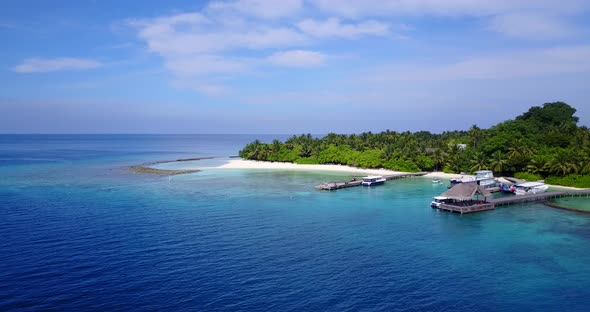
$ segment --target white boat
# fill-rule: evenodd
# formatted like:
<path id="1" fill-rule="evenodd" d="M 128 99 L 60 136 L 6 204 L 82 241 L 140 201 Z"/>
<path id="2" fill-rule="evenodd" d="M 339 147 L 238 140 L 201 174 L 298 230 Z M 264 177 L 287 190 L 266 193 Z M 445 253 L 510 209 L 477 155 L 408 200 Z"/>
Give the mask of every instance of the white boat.
<path id="1" fill-rule="evenodd" d="M 517 195 L 521 195 L 532 194 L 542 193 L 547 191 L 548 187 L 545 183 L 541 182 L 526 182 L 524 183 L 516 184 L 514 193 Z"/>
<path id="2" fill-rule="evenodd" d="M 475 177 L 470 176 L 466 177 L 461 176 L 463 177 L 459 178 L 456 178 L 450 179 L 451 185 L 451 187 L 455 185 L 456 184 L 463 183 L 476 182 Z"/>
<path id="3" fill-rule="evenodd" d="M 475 182 L 479 185 L 484 186 L 482 187 L 488 188 L 497 186 L 497 181 L 494 177 L 492 170 L 480 170 L 475 172 L 475 177 L 471 176 L 451 179 L 451 187 L 456 184 L 463 183 Z"/>
<path id="4" fill-rule="evenodd" d="M 442 183 L 440 179 L 433 179 L 432 182 L 434 184 L 438 184 Z"/>
<path id="5" fill-rule="evenodd" d="M 431 201 L 431 207 L 434 208 L 438 208 L 442 203 L 446 203 L 449 199 L 449 198 L 442 196 L 436 196 L 433 199 L 432 203 Z"/>
<path id="6" fill-rule="evenodd" d="M 362 185 L 369 186 L 381 184 L 382 184 L 387 180 L 381 176 L 368 176 L 362 178 Z"/>
<path id="7" fill-rule="evenodd" d="M 477 183 L 481 186 L 486 187 L 493 187 L 497 186 L 497 181 L 494 177 L 493 172 L 490 170 L 480 170 L 475 172 L 476 176 L 475 179 Z"/>

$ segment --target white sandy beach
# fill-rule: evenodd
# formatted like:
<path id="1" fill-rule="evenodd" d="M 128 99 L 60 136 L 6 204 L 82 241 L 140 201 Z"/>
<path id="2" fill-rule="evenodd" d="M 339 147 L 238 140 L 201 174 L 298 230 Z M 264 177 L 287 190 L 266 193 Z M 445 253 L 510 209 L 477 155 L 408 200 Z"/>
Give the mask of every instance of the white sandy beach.
<path id="1" fill-rule="evenodd" d="M 388 175 L 404 173 L 406 172 L 395 171 L 386 169 L 365 169 L 342 165 L 309 165 L 278 162 L 254 161 L 250 160 L 234 159 L 236 160 L 231 160 L 227 163 L 216 168 L 219 169 L 257 169 L 280 170 L 316 171 L 326 171 L 343 172 L 356 173 L 366 175 Z M 436 178 L 458 178 L 466 175 L 454 174 L 449 174 L 442 172 L 433 172 L 425 175 L 425 177 Z"/>

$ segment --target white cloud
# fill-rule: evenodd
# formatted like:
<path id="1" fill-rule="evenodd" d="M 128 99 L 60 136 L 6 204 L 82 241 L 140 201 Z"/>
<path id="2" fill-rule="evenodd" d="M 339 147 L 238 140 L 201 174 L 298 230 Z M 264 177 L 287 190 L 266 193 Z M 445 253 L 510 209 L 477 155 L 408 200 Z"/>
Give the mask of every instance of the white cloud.
<path id="1" fill-rule="evenodd" d="M 233 74 L 243 73 L 253 68 L 253 64 L 262 62 L 262 56 L 258 62 L 255 56 L 247 58 L 239 58 L 230 56 L 237 51 L 249 50 L 254 53 L 270 49 L 281 49 L 304 45 L 309 41 L 305 34 L 285 25 L 277 25 L 263 21 L 250 20 L 239 15 L 226 16 L 227 10 L 235 13 L 240 11 L 245 4 L 257 5 L 268 4 L 271 8 L 275 6 L 275 2 L 260 2 L 238 1 L 236 2 L 216 2 L 198 13 L 185 13 L 144 20 L 132 20 L 129 24 L 137 29 L 138 37 L 145 41 L 149 50 L 163 58 L 166 68 L 175 75 L 176 85 L 186 86 L 191 89 L 202 90 L 208 94 L 214 94 L 221 93 L 213 90 L 222 89 L 216 80 L 227 80 Z M 206 87 L 195 88 L 194 85 L 204 85 L 195 81 L 208 81 Z M 268 11 L 267 15 L 279 14 Z M 185 80 L 179 84 L 177 80 Z M 216 85 L 212 89 L 209 85 Z"/>
<path id="2" fill-rule="evenodd" d="M 324 21 L 318 21 L 310 19 L 303 20 L 297 24 L 298 28 L 303 32 L 315 37 L 339 37 L 351 39 L 366 35 L 376 35 L 380 36 L 390 34 L 390 25 L 388 24 L 370 20 L 359 23 L 343 23 L 337 18 L 330 18 Z"/>
<path id="3" fill-rule="evenodd" d="M 590 1 L 580 0 L 499 0 L 362 0 L 238 0 L 224 1 L 218 0 L 205 5 L 200 11 L 130 21 L 137 31 L 137 37 L 146 44 L 148 50 L 162 58 L 165 68 L 172 73 L 175 81 L 183 80 L 182 85 L 199 90 L 216 90 L 226 83 L 232 83 L 240 76 L 263 68 L 265 63 L 295 67 L 310 67 L 323 65 L 327 59 L 324 54 L 314 51 L 330 43 L 318 39 L 354 39 L 366 36 L 395 36 L 395 31 L 401 27 L 397 18 L 433 16 L 440 17 L 476 17 L 476 25 L 488 25 L 487 29 L 511 37 L 532 40 L 559 39 L 569 36 L 574 25 L 565 22 L 569 16 L 573 16 L 590 8 Z M 498 56 L 468 60 L 461 63 L 441 65 L 429 68 L 419 65 L 406 72 L 413 79 L 422 79 L 420 72 L 429 72 L 434 77 L 468 76 L 472 77 L 501 75 L 496 66 L 511 66 L 510 70 L 527 66 L 527 57 L 522 57 L 524 63 L 512 62 L 509 57 Z M 194 88 L 194 85 L 215 85 L 211 87 Z M 535 71 L 532 67 L 527 72 Z M 428 48 L 434 48 L 425 43 Z M 205 92 L 209 94 L 220 92 Z"/>
<path id="4" fill-rule="evenodd" d="M 208 10 L 216 12 L 228 13 L 236 13 L 242 15 L 247 15 L 262 18 L 274 19 L 294 15 L 303 8 L 303 0 L 238 0 L 229 2 L 225 1 L 218 1 L 210 3 L 208 7 Z"/>
<path id="5" fill-rule="evenodd" d="M 410 1 L 406 0 L 309 0 L 310 3 L 324 13 L 346 18 L 359 19 L 369 17 L 421 17 L 426 16 L 491 18 L 488 28 L 510 37 L 531 40 L 542 40 L 559 39 L 574 36 L 577 32 L 573 24 L 565 22 L 569 17 L 590 11 L 590 1 L 584 0 L 492 0 L 414 0 Z"/>
<path id="6" fill-rule="evenodd" d="M 510 37 L 522 39 L 541 40 L 559 39 L 571 37 L 575 35 L 574 27 L 572 27 L 562 19 L 553 16 L 536 14 L 528 14 L 517 13 L 513 14 L 507 14 L 495 16 L 490 23 L 489 29 L 503 34 Z"/>
<path id="7" fill-rule="evenodd" d="M 151 20 L 133 21 L 132 24 L 139 28 L 139 36 L 146 41 L 150 50 L 165 56 L 184 54 L 208 53 L 240 48 L 254 49 L 277 48 L 304 43 L 305 39 L 303 35 L 287 27 L 272 27 L 250 23 L 243 25 L 228 25 L 224 19 L 216 19 L 206 18 L 199 14 L 180 14 Z"/>
<path id="8" fill-rule="evenodd" d="M 350 18 L 358 18 L 368 16 L 425 16 L 429 15 L 440 16 L 486 16 L 524 11 L 540 11 L 564 14 L 574 14 L 589 8 L 590 4 L 585 0 L 563 0 L 559 1 L 549 0 L 446 0 L 365 0 L 361 1 L 355 0 L 307 0 L 324 12 Z"/>
<path id="9" fill-rule="evenodd" d="M 586 57 L 590 54 L 590 45 L 578 45 L 544 49 L 535 49 L 484 57 L 474 57 L 457 63 L 425 66 L 427 65 L 395 65 L 382 67 L 367 75 L 372 82 L 410 81 L 433 81 L 470 80 L 503 79 L 509 79 L 557 75 L 590 72 L 590 58 Z"/>
<path id="10" fill-rule="evenodd" d="M 13 71 L 20 73 L 30 73 L 49 72 L 69 70 L 82 70 L 93 69 L 102 66 L 100 62 L 91 59 L 75 58 L 64 57 L 62 58 L 55 58 L 51 59 L 43 58 L 30 58 L 25 60 L 20 64 L 14 67 Z"/>
<path id="11" fill-rule="evenodd" d="M 322 65 L 325 61 L 325 56 L 321 53 L 313 51 L 297 50 L 287 51 L 279 52 L 275 53 L 268 57 L 268 60 L 272 63 L 279 65 L 294 67 L 313 67 Z"/>

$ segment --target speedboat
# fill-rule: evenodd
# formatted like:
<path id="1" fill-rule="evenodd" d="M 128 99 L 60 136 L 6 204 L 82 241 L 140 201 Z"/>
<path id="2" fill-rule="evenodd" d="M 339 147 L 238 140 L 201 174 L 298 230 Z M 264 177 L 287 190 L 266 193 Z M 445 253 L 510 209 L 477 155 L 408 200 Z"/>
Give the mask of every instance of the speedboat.
<path id="1" fill-rule="evenodd" d="M 535 194 L 540 193 L 546 192 L 548 190 L 548 186 L 545 183 L 541 182 L 526 182 L 524 183 L 516 184 L 514 193 L 517 195 Z"/>
<path id="2" fill-rule="evenodd" d="M 368 176 L 362 178 L 362 185 L 369 186 L 381 184 L 382 184 L 387 180 L 382 176 Z"/>
<path id="3" fill-rule="evenodd" d="M 441 182 L 441 180 L 439 179 L 433 179 L 432 182 L 434 184 L 440 184 Z"/>

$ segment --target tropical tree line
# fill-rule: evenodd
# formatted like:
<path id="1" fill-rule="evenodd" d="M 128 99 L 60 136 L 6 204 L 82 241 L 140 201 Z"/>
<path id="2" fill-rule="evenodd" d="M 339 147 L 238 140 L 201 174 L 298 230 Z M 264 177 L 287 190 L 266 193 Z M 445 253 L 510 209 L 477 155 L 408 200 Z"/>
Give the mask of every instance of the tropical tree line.
<path id="1" fill-rule="evenodd" d="M 291 137 L 284 142 L 276 140 L 270 143 L 255 141 L 246 145 L 240 152 L 240 156 L 245 159 L 313 164 L 341 164 L 367 168 L 384 168 L 402 171 L 437 171 L 442 170 L 449 173 L 470 172 L 489 168 L 499 175 L 527 174 L 531 177 L 544 178 L 550 176 L 563 177 L 569 175 L 590 175 L 590 130 L 584 126 L 578 126 L 579 119 L 575 115 L 576 109 L 563 102 L 553 102 L 534 107 L 512 120 L 507 120 L 485 130 L 474 125 L 468 131 L 448 131 L 437 135 L 427 131 L 413 132 L 397 132 L 388 130 L 380 133 L 366 133 L 346 135 L 331 133 L 321 138 L 314 137 L 308 134 Z"/>

